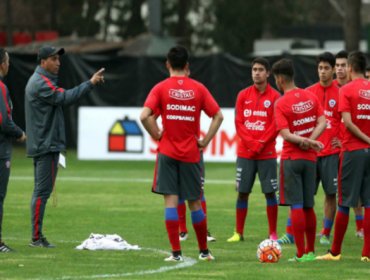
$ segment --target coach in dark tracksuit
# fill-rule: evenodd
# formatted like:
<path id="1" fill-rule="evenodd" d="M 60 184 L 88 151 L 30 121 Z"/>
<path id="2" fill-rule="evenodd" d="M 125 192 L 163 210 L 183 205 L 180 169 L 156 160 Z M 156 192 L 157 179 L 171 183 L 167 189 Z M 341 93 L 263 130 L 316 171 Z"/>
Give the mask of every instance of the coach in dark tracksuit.
<path id="1" fill-rule="evenodd" d="M 7 187 L 9 179 L 11 162 L 12 140 L 16 139 L 21 142 L 25 142 L 25 135 L 22 129 L 15 124 L 12 119 L 12 104 L 8 89 L 2 80 L 7 75 L 9 67 L 9 54 L 2 48 L 0 48 L 0 253 L 12 251 L 13 250 L 2 241 L 2 229 L 3 209 L 3 205 L 7 191 Z"/>
<path id="2" fill-rule="evenodd" d="M 71 104 L 75 102 L 84 95 L 92 90 L 93 86 L 104 81 L 103 73 L 104 69 L 101 69 L 93 75 L 91 79 L 69 90 L 64 89 L 57 86 L 57 81 L 60 64 L 60 56 L 64 54 L 64 48 L 58 49 L 51 46 L 43 46 L 38 53 L 38 58 L 39 64 L 27 83 L 25 96 L 26 130 L 28 136 L 27 143 L 27 155 L 33 158 L 34 170 L 34 188 L 31 205 L 32 240 L 30 244 L 31 247 L 42 247 L 51 248 L 56 246 L 49 243 L 43 234 L 42 230 L 43 220 L 46 204 L 55 183 L 60 152 L 65 151 L 66 144 L 64 118 L 62 106 Z"/>

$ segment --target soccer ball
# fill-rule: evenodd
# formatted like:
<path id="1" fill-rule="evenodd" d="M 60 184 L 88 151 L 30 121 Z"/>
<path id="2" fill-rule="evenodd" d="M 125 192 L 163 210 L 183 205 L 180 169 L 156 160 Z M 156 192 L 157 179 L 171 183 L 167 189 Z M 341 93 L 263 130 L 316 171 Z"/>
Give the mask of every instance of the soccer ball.
<path id="1" fill-rule="evenodd" d="M 269 239 L 265 239 L 258 245 L 257 252 L 257 257 L 260 262 L 270 263 L 274 263 L 279 261 L 280 257 L 281 257 L 282 249 L 279 243 L 276 241 Z"/>

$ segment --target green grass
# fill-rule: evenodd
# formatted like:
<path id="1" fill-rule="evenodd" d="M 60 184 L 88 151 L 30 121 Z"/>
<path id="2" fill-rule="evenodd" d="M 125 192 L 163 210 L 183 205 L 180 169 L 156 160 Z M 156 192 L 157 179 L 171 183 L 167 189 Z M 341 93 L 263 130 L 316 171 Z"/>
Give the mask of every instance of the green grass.
<path id="1" fill-rule="evenodd" d="M 208 209 L 208 225 L 218 242 L 209 244 L 216 259 L 215 263 L 196 263 L 192 266 L 178 269 L 176 264 L 167 264 L 162 259 L 167 256 L 163 251 L 170 251 L 163 220 L 163 199 L 158 195 L 152 194 L 150 183 L 153 173 L 154 162 L 92 161 L 78 161 L 74 152 L 68 154 L 67 169 L 59 171 L 56 187 L 56 195 L 49 200 L 44 221 L 44 233 L 51 242 L 58 246 L 54 249 L 33 248 L 27 247 L 30 240 L 30 203 L 33 187 L 33 172 L 32 161 L 24 156 L 24 150 L 18 149 L 14 152 L 11 177 L 5 202 L 3 232 L 4 240 L 17 252 L 6 254 L 0 254 L 0 279 L 188 279 L 361 279 L 369 279 L 370 275 L 369 265 L 359 261 L 363 242 L 354 236 L 355 229 L 353 213 L 344 242 L 342 260 L 338 262 L 288 263 L 287 259 L 294 255 L 295 247 L 291 245 L 283 247 L 283 256 L 278 264 L 260 264 L 256 258 L 256 248 L 259 242 L 267 237 L 267 220 L 265 212 L 265 200 L 257 183 L 250 198 L 245 234 L 246 241 L 236 244 L 230 244 L 225 241 L 233 232 L 235 216 L 234 164 L 214 163 L 206 163 L 206 177 L 210 180 L 228 180 L 225 184 L 206 183 L 206 194 Z M 137 244 L 145 249 L 138 251 L 78 251 L 73 248 L 93 233 L 117 233 L 131 244 Z M 196 260 L 198 255 L 195 235 L 188 216 L 189 238 L 182 246 L 184 255 Z M 279 208 L 279 233 L 284 233 L 287 208 Z M 318 228 L 321 224 L 323 195 L 321 191 L 317 198 L 316 212 L 318 219 Z M 175 269 L 164 272 L 140 275 L 144 273 L 176 266 Z M 319 244 L 317 239 L 316 251 L 320 254 L 325 252 L 327 248 Z M 143 179 L 148 179 L 146 183 L 137 182 Z"/>

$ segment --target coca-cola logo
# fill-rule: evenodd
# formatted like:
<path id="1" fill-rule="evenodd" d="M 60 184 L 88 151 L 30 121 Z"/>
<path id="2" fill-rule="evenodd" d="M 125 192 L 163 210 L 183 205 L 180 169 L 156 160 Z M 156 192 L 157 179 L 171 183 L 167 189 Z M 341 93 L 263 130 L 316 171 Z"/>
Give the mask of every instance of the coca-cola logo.
<path id="1" fill-rule="evenodd" d="M 172 98 L 179 100 L 188 100 L 193 99 L 195 95 L 193 90 L 189 90 L 175 89 L 170 89 L 169 92 L 169 96 Z"/>
<path id="2" fill-rule="evenodd" d="M 370 100 L 370 90 L 360 90 L 359 92 L 359 96 L 366 99 Z"/>
<path id="3" fill-rule="evenodd" d="M 248 120 L 244 122 L 245 126 L 248 130 L 260 131 L 264 131 L 265 130 L 265 126 L 266 122 L 262 121 L 250 122 Z"/>
<path id="4" fill-rule="evenodd" d="M 305 102 L 301 102 L 297 104 L 293 104 L 292 107 L 293 112 L 296 113 L 300 114 L 301 113 L 305 113 L 311 110 L 314 106 L 314 104 L 312 100 L 309 100 Z"/>

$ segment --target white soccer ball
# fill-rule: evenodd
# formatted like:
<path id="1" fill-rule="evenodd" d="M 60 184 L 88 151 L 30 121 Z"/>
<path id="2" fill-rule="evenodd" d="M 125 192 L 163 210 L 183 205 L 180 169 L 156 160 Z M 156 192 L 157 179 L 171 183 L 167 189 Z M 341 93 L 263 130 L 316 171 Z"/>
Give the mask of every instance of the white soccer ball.
<path id="1" fill-rule="evenodd" d="M 257 257 L 260 262 L 273 263 L 278 262 L 280 258 L 282 253 L 282 249 L 279 243 L 278 242 L 271 239 L 265 239 L 258 245 L 257 252 Z"/>

